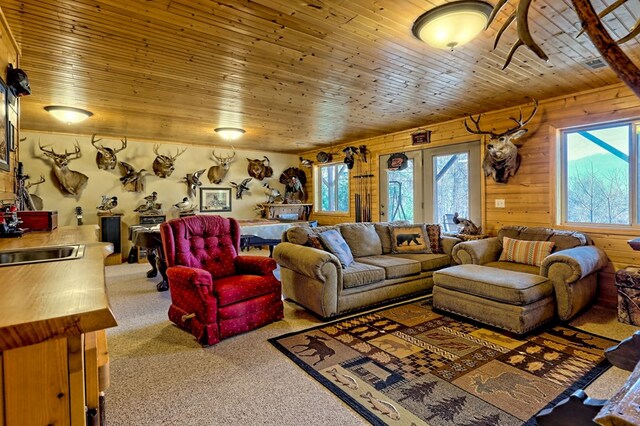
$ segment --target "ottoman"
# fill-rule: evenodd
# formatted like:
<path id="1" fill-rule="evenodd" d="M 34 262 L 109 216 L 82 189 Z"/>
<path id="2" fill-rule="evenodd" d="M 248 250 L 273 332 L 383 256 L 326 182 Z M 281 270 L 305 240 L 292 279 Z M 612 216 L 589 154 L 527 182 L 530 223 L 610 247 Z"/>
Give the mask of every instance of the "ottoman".
<path id="1" fill-rule="evenodd" d="M 552 320 L 555 312 L 553 285 L 548 278 L 538 275 L 470 264 L 465 264 L 447 268 L 434 272 L 433 303 L 434 308 L 442 310 L 519 334 L 524 334 Z"/>

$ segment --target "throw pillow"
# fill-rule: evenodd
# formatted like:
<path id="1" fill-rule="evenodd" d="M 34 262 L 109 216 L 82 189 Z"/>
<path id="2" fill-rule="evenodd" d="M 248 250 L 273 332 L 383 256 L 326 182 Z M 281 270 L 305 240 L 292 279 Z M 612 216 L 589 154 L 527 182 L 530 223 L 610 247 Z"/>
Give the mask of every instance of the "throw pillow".
<path id="1" fill-rule="evenodd" d="M 439 254 L 445 253 L 442 246 L 441 235 L 441 226 L 438 224 L 426 224 L 425 227 L 430 244 L 431 252 Z"/>
<path id="2" fill-rule="evenodd" d="M 423 225 L 404 225 L 400 226 L 391 226 L 390 231 L 392 243 L 392 253 L 431 253 L 430 244 Z"/>
<path id="3" fill-rule="evenodd" d="M 354 258 L 379 255 L 382 255 L 382 244 L 379 237 L 374 228 L 374 225 L 370 223 L 351 223 L 339 225 L 340 232 L 342 236 L 348 244 Z"/>
<path id="4" fill-rule="evenodd" d="M 554 242 L 538 241 L 528 241 L 512 239 L 504 236 L 503 241 L 503 249 L 499 259 L 499 261 L 507 261 L 536 266 L 540 266 L 544 258 L 550 254 L 555 244 Z"/>
<path id="5" fill-rule="evenodd" d="M 317 234 L 310 234 L 308 237 L 308 242 L 304 245 L 311 247 L 324 251 L 324 247 Z"/>
<path id="6" fill-rule="evenodd" d="M 355 261 L 349 247 L 340 233 L 336 230 L 330 230 L 318 234 L 318 236 L 327 250 L 337 256 L 343 268 L 347 267 Z"/>

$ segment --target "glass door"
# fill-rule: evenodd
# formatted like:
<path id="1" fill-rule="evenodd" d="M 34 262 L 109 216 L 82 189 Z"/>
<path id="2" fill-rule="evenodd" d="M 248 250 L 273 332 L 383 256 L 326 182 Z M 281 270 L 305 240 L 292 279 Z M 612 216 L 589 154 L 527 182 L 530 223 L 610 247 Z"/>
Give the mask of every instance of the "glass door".
<path id="1" fill-rule="evenodd" d="M 392 171 L 387 169 L 387 161 L 391 155 L 385 155 L 380 157 L 380 210 L 381 221 L 391 221 L 405 220 L 412 223 L 422 221 L 422 151 L 406 152 L 408 160 L 406 169 Z"/>

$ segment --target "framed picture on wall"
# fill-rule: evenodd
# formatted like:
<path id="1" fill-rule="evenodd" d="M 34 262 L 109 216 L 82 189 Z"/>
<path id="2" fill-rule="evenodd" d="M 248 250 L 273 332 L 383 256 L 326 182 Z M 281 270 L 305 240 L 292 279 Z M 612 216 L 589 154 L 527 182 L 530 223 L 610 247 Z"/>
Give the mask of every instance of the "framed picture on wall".
<path id="1" fill-rule="evenodd" d="M 200 212 L 231 212 L 231 188 L 200 188 Z"/>
<path id="2" fill-rule="evenodd" d="M 7 85 L 0 79 L 0 170 L 9 171 L 10 169 L 10 159 L 9 154 L 10 148 L 8 139 L 7 124 Z"/>

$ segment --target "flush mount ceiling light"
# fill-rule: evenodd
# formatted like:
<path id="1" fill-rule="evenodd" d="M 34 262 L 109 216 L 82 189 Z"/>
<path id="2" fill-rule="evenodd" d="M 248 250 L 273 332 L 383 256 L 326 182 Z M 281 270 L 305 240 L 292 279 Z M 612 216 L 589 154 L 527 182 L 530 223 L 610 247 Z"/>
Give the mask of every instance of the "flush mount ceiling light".
<path id="1" fill-rule="evenodd" d="M 58 106 L 47 106 L 43 108 L 57 119 L 68 124 L 80 122 L 88 118 L 94 114 L 89 111 L 82 109 L 72 107 Z"/>
<path id="2" fill-rule="evenodd" d="M 225 127 L 217 128 L 214 131 L 218 134 L 224 139 L 228 141 L 235 140 L 241 137 L 245 132 L 245 130 L 239 128 Z"/>
<path id="3" fill-rule="evenodd" d="M 470 41 L 481 31 L 485 28 L 492 10 L 493 6 L 488 3 L 477 0 L 463 0 L 444 4 L 428 11 L 419 17 L 414 23 L 412 30 L 413 34 L 418 38 L 433 47 L 444 49 L 452 49 Z"/>

